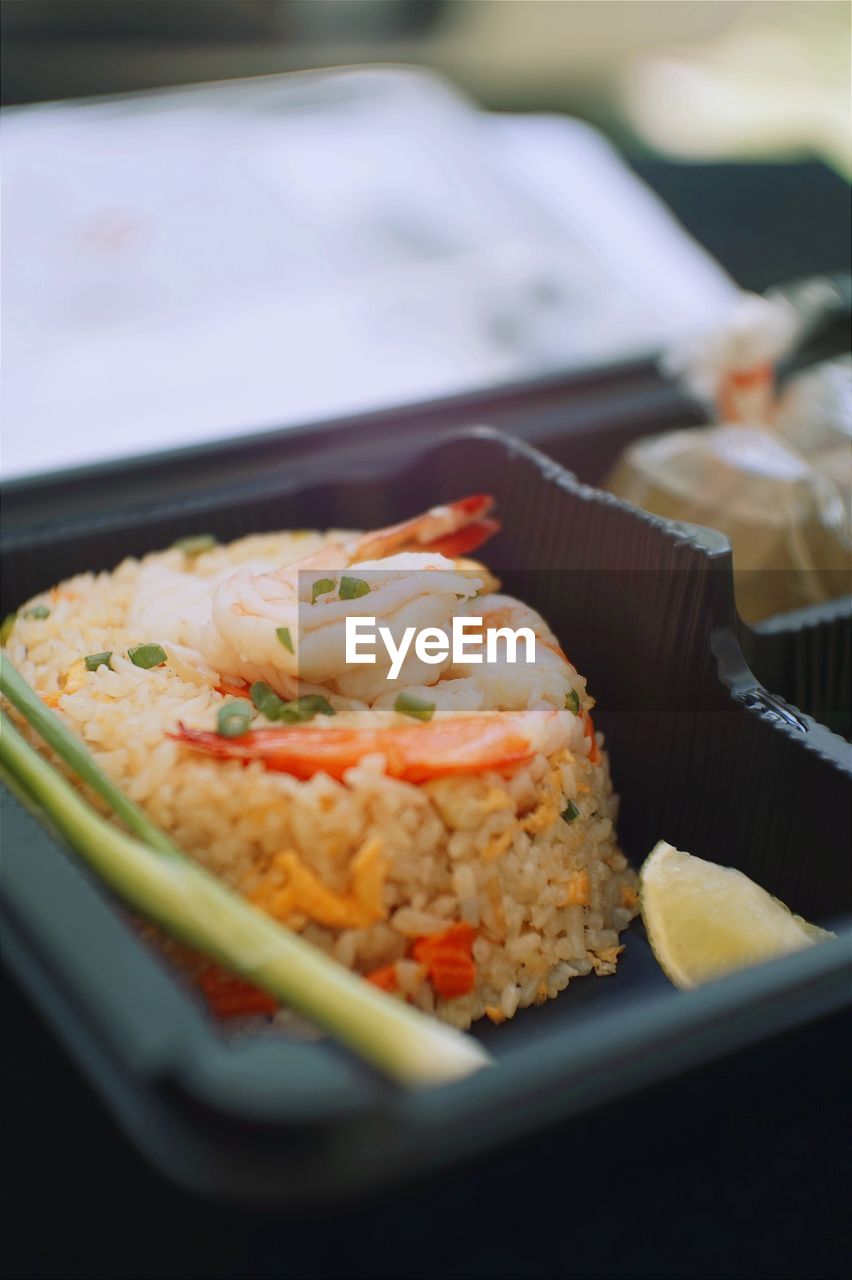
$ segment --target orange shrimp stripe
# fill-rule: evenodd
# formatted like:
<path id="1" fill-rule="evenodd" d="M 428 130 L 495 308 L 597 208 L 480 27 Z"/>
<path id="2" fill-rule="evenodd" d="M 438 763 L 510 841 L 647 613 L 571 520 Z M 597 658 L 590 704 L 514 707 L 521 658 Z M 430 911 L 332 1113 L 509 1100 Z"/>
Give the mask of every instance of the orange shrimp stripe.
<path id="1" fill-rule="evenodd" d="M 204 753 L 226 759 L 260 760 L 268 770 L 284 772 L 306 780 L 321 771 L 338 780 L 367 754 L 383 754 L 389 776 L 417 784 L 433 778 L 474 773 L 487 769 L 503 772 L 529 761 L 534 752 L 528 738 L 506 723 L 506 716 L 483 716 L 388 728 L 315 728 L 305 725 L 256 730 L 232 740 L 213 733 L 180 726 L 170 737 Z"/>

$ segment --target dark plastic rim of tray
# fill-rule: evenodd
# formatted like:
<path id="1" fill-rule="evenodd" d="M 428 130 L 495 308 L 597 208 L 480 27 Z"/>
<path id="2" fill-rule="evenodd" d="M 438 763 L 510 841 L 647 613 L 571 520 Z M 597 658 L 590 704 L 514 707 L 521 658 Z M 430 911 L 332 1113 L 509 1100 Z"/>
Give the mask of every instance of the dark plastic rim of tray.
<path id="1" fill-rule="evenodd" d="M 285 1194 L 290 1201 L 316 1199 L 381 1182 L 416 1157 L 418 1173 L 543 1124 L 604 1103 L 626 1092 L 841 1007 L 849 998 L 845 964 L 852 932 L 846 930 L 836 941 L 690 993 L 688 999 L 654 998 L 616 1021 L 605 1012 L 501 1055 L 500 1068 L 451 1086 L 412 1095 L 395 1091 L 348 1062 L 325 1079 L 315 1046 L 285 1045 L 290 1061 L 310 1059 L 309 1090 L 294 1097 L 291 1082 L 250 1077 L 240 1046 L 214 1037 L 206 1019 L 161 964 L 147 955 L 134 1009 L 110 1007 L 110 974 L 81 973 L 84 957 L 40 950 L 15 906 L 16 885 L 6 875 L 3 906 L 7 955 L 84 1068 L 94 1074 L 122 1124 L 154 1163 L 179 1182 L 214 1195 L 273 1201 Z M 764 695 L 746 666 L 734 634 L 730 554 L 724 538 L 656 519 L 578 483 L 555 463 L 519 441 L 483 429 L 457 433 L 453 440 L 478 440 L 503 453 L 507 465 L 524 459 L 548 482 L 595 506 L 611 504 L 635 521 L 662 529 L 670 543 L 694 560 L 698 552 L 723 588 L 714 647 L 721 685 L 772 733 L 787 737 L 849 779 L 852 765 L 844 741 Z M 30 873 L 38 857 L 68 885 L 84 881 L 103 931 L 141 953 L 141 947 L 88 875 L 58 851 L 39 823 L 9 800 L 18 835 L 30 845 Z M 317 1182 L 308 1173 L 294 1189 L 294 1170 L 269 1137 L 284 1128 L 297 1153 L 301 1142 L 328 1142 L 330 1158 Z M 74 996 L 82 979 L 94 986 L 111 1022 L 110 1034 Z M 140 1092 L 122 1069 L 122 1060 L 165 1084 L 157 1091 Z M 248 1051 L 279 1052 L 281 1041 L 245 1041 Z M 314 1123 L 321 1116 L 338 1124 L 332 1132 L 318 1133 Z M 204 509 L 200 498 L 181 508 L 190 518 Z M 382 472 L 387 483 L 402 469 L 395 464 Z M 297 492 L 304 480 L 293 475 L 288 490 Z M 248 1126 L 250 1152 L 238 1152 Z M 177 1127 L 182 1141 L 163 1141 Z M 722 1018 L 727 1032 L 723 1044 L 717 1033 Z"/>
<path id="2" fill-rule="evenodd" d="M 0 480 L 0 502 L 7 536 L 50 523 L 57 506 L 68 514 L 122 509 L 127 502 L 143 505 L 171 494 L 198 491 L 219 480 L 224 467 L 235 483 L 251 481 L 272 466 L 295 462 L 304 467 L 323 449 L 359 458 L 367 445 L 397 458 L 480 424 L 516 436 L 564 465 L 559 446 L 581 437 L 593 439 L 613 421 L 627 440 L 649 431 L 706 420 L 699 404 L 661 374 L 656 358 L 640 358 L 577 370 L 564 371 L 439 398 L 287 427 L 240 431 L 221 439 L 162 451 Z"/>

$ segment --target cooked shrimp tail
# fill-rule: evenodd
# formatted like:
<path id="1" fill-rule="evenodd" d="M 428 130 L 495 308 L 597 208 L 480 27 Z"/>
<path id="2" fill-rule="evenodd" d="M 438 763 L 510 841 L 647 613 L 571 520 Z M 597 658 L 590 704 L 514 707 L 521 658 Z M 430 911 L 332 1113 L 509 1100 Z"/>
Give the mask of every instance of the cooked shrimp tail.
<path id="1" fill-rule="evenodd" d="M 400 550 L 436 551 L 449 556 L 453 552 L 447 552 L 441 544 L 447 539 L 473 526 L 477 526 L 477 533 L 472 545 L 467 544 L 466 549 L 482 545 L 483 541 L 499 528 L 499 522 L 485 520 L 494 505 L 494 498 L 486 493 L 468 496 L 445 505 L 435 507 L 413 518 L 395 525 L 369 532 L 359 539 L 353 551 L 352 562 L 384 558 Z"/>
<path id="2" fill-rule="evenodd" d="M 439 538 L 428 544 L 427 550 L 440 554 L 450 559 L 456 559 L 476 550 L 501 529 L 501 522 L 494 517 L 477 520 L 456 532 Z"/>

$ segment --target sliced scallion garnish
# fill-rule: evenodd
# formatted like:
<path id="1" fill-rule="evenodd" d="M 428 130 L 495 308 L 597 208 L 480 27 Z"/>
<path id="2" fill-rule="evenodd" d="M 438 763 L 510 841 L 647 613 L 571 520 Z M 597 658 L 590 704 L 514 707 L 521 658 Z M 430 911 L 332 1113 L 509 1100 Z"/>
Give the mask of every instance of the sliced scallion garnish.
<path id="1" fill-rule="evenodd" d="M 580 701 L 578 693 L 575 689 L 571 689 L 565 699 L 565 707 L 573 712 L 574 715 L 578 715 L 580 710 Z"/>
<path id="2" fill-rule="evenodd" d="M 133 647 L 127 651 L 127 655 L 133 664 L 143 669 L 150 669 L 164 664 L 167 660 L 167 655 L 162 646 L 156 643 L 146 643 Z"/>
<path id="3" fill-rule="evenodd" d="M 394 706 L 396 712 L 424 721 L 430 721 L 435 711 L 435 704 L 419 699 L 408 693 L 402 692 L 396 699 Z"/>
<path id="4" fill-rule="evenodd" d="M 112 651 L 105 651 L 95 654 L 87 655 L 84 660 L 86 669 L 91 672 L 97 670 L 100 666 L 105 665 L 109 668 L 112 655 Z"/>
<path id="5" fill-rule="evenodd" d="M 269 720 L 280 720 L 284 702 L 266 682 L 259 681 L 252 684 L 249 691 L 251 700 L 254 706 Z"/>
<path id="6" fill-rule="evenodd" d="M 269 720 L 290 723 L 300 723 L 312 720 L 316 714 L 335 715 L 334 709 L 323 696 L 315 694 L 306 695 L 294 700 L 285 702 L 264 682 L 255 682 L 251 687 L 250 693 L 251 699 L 256 708 Z"/>
<path id="7" fill-rule="evenodd" d="M 572 823 L 576 818 L 580 816 L 580 811 L 576 805 L 570 800 L 561 815 L 562 819 L 567 823 Z"/>
<path id="8" fill-rule="evenodd" d="M 252 712 L 246 701 L 242 700 L 225 703 L 219 709 L 217 715 L 217 731 L 219 735 L 228 738 L 240 737 L 246 733 L 251 720 Z"/>
<path id="9" fill-rule="evenodd" d="M 294 650 L 290 629 L 286 627 L 281 627 L 276 629 L 276 636 L 283 647 L 293 654 Z"/>
<path id="10" fill-rule="evenodd" d="M 218 539 L 213 534 L 192 535 L 178 539 L 172 545 L 172 549 L 177 550 L 188 556 L 197 556 L 212 549 L 218 545 Z"/>
<path id="11" fill-rule="evenodd" d="M 316 603 L 317 599 L 321 596 L 333 591 L 335 586 L 335 580 L 328 578 L 323 578 L 315 581 L 312 586 L 312 603 Z"/>
<path id="12" fill-rule="evenodd" d="M 283 704 L 280 718 L 289 723 L 296 723 L 309 721 L 319 714 L 330 716 L 335 715 L 335 711 L 325 698 L 321 695 L 311 694 Z"/>
<path id="13" fill-rule="evenodd" d="M 35 620 L 45 620 L 50 617 L 51 610 L 43 604 L 39 604 L 27 609 L 24 614 L 24 618 Z"/>
<path id="14" fill-rule="evenodd" d="M 343 575 L 340 582 L 339 593 L 340 600 L 347 600 L 361 597 L 369 593 L 371 589 L 368 583 L 364 580 L 353 576 Z"/>

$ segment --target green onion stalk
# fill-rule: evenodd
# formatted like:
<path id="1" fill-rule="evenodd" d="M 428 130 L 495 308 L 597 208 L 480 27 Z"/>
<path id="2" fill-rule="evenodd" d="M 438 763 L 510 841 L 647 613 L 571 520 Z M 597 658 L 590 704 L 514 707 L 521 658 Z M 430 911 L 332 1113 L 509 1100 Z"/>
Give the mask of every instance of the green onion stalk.
<path id="1" fill-rule="evenodd" d="M 175 937 L 251 981 L 319 1025 L 354 1052 L 397 1081 L 409 1086 L 437 1085 L 466 1076 L 492 1062 L 486 1051 L 474 1040 L 378 989 L 257 909 L 182 854 L 102 772 L 83 746 L 45 706 L 5 658 L 0 654 L 0 689 L 83 781 L 108 802 L 133 835 L 104 820 L 44 758 L 28 744 L 5 714 L 0 735 L 0 762 L 16 788 L 40 806 L 51 823 L 99 875 L 127 903 Z"/>

